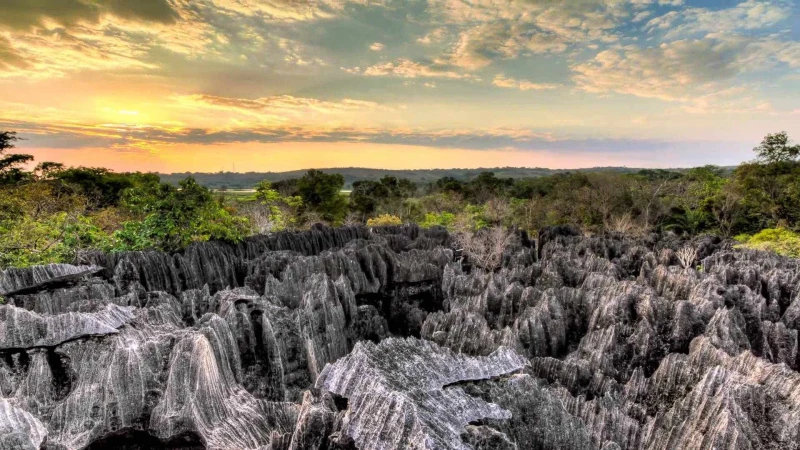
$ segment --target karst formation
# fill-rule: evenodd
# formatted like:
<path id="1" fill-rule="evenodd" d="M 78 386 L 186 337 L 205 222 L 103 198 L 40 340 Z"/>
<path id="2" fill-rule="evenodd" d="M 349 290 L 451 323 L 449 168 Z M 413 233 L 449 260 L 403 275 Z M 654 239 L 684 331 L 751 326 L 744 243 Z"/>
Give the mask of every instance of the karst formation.
<path id="1" fill-rule="evenodd" d="M 412 227 L 315 227 L 310 231 L 251 237 L 236 245 L 217 242 L 196 243 L 181 253 L 137 252 L 83 255 L 75 264 L 6 270 L 0 277 L 0 417 L 0 450 L 161 449 L 325 450 L 650 449 L 800 449 L 800 355 L 800 261 L 737 248 L 710 236 L 687 241 L 672 235 L 629 236 L 614 234 L 587 237 L 571 227 L 545 228 L 535 240 L 520 232 L 504 250 L 501 267 L 489 272 L 472 263 L 445 229 Z M 688 248 L 697 253 L 688 259 L 678 251 Z"/>

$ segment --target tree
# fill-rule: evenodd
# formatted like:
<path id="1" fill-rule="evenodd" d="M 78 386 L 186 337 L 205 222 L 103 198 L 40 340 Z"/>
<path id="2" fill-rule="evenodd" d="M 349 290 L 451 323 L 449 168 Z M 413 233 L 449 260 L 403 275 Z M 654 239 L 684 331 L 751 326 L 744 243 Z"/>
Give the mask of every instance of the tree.
<path id="1" fill-rule="evenodd" d="M 767 163 L 777 163 L 794 161 L 800 154 L 800 145 L 790 145 L 790 140 L 786 132 L 784 131 L 774 134 L 767 134 L 764 138 L 759 146 L 754 148 L 760 160 Z"/>
<path id="2" fill-rule="evenodd" d="M 380 202 L 388 198 L 390 194 L 389 189 L 383 184 L 379 182 L 370 180 L 362 180 L 353 183 L 353 189 L 350 195 L 350 205 L 353 210 L 361 214 L 362 218 L 373 215 L 376 211 Z"/>
<path id="3" fill-rule="evenodd" d="M 800 164 L 795 163 L 767 164 L 750 163 L 740 165 L 734 172 L 733 180 L 737 189 L 742 194 L 740 220 L 733 233 L 755 233 L 766 228 L 773 228 L 783 222 L 790 224 L 800 224 Z"/>
<path id="4" fill-rule="evenodd" d="M 4 156 L 5 151 L 10 149 L 15 148 L 14 142 L 20 140 L 16 132 L 10 131 L 0 132 L 0 184 L 8 184 L 20 181 L 28 177 L 28 174 L 20 168 L 25 164 L 34 160 L 34 156 L 26 154 L 11 154 Z"/>
<path id="5" fill-rule="evenodd" d="M 90 201 L 90 208 L 97 209 L 118 205 L 125 191 L 138 186 L 142 186 L 147 190 L 157 190 L 160 180 L 157 174 L 129 173 L 116 173 L 104 168 L 75 167 L 56 171 L 52 174 L 54 178 L 61 181 L 67 187 L 76 190 Z"/>
<path id="6" fill-rule="evenodd" d="M 262 233 L 292 229 L 298 224 L 298 220 L 299 212 L 303 205 L 301 196 L 284 196 L 274 189 L 272 184 L 266 180 L 262 180 L 256 187 L 256 192 L 255 197 L 261 207 L 259 210 L 252 212 L 251 219 L 254 223 L 257 233 Z"/>
<path id="7" fill-rule="evenodd" d="M 47 180 L 51 179 L 58 173 L 64 170 L 65 168 L 64 164 L 55 162 L 43 162 L 38 164 L 34 170 L 35 176 L 40 180 Z"/>
<path id="8" fill-rule="evenodd" d="M 393 226 L 402 225 L 402 219 L 396 216 L 388 214 L 384 214 L 377 217 L 371 218 L 367 221 L 367 226 L 371 227 L 388 226 Z"/>
<path id="9" fill-rule="evenodd" d="M 341 195 L 341 191 L 344 185 L 344 177 L 339 174 L 327 174 L 319 170 L 311 169 L 303 177 L 298 180 L 297 187 L 299 194 L 308 210 L 319 213 L 324 220 L 335 223 L 341 221 L 345 216 L 347 212 L 347 200 Z"/>
<path id="10" fill-rule="evenodd" d="M 115 250 L 140 250 L 152 248 L 170 252 L 180 251 L 192 242 L 216 239 L 235 242 L 240 240 L 247 234 L 249 226 L 246 218 L 232 215 L 230 211 L 217 203 L 208 189 L 198 184 L 192 177 L 179 182 L 178 188 L 162 182 L 156 188 L 140 186 L 126 191 L 124 203 L 133 213 L 139 215 L 142 219 L 127 222 L 114 235 L 117 242 Z"/>
<path id="11" fill-rule="evenodd" d="M 417 188 L 415 184 L 407 179 L 385 176 L 379 181 L 364 180 L 354 182 L 350 198 L 351 209 L 361 214 L 362 218 L 379 213 L 398 215 L 402 214 L 404 201 L 415 193 Z"/>

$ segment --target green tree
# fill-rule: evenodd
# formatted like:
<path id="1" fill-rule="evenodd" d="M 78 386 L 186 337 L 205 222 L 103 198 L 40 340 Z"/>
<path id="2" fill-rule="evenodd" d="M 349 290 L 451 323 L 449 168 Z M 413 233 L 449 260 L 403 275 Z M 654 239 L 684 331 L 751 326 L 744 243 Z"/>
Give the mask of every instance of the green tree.
<path id="1" fill-rule="evenodd" d="M 179 251 L 193 242 L 214 239 L 236 242 L 248 234 L 249 226 L 246 218 L 235 215 L 215 201 L 211 192 L 190 177 L 180 182 L 178 187 L 163 183 L 154 188 L 139 186 L 125 192 L 124 204 L 141 219 L 123 223 L 123 228 L 114 234 L 116 250 L 141 250 L 151 248 L 172 252 Z"/>
<path id="2" fill-rule="evenodd" d="M 777 163 L 795 161 L 800 154 L 800 145 L 790 145 L 790 140 L 786 132 L 784 131 L 774 134 L 767 134 L 759 145 L 753 149 L 757 154 L 760 160 L 767 163 Z"/>
<path id="3" fill-rule="evenodd" d="M 378 181 L 366 180 L 354 182 L 352 191 L 350 195 L 350 207 L 363 218 L 380 213 L 399 216 L 405 210 L 404 205 L 405 200 L 413 196 L 417 189 L 416 184 L 406 179 L 386 176 Z"/>
<path id="4" fill-rule="evenodd" d="M 735 238 L 742 243 L 737 247 L 773 252 L 777 254 L 794 258 L 800 258 L 800 234 L 791 231 L 784 228 L 775 228 L 773 229 L 765 229 L 752 236 L 748 235 L 740 235 Z"/>
<path id="5" fill-rule="evenodd" d="M 15 148 L 15 142 L 20 140 L 16 132 L 9 131 L 0 132 L 0 184 L 8 184 L 20 181 L 29 178 L 29 174 L 20 168 L 34 159 L 32 155 L 24 154 L 13 154 L 3 155 L 7 150 Z"/>
<path id="6" fill-rule="evenodd" d="M 353 210 L 361 215 L 362 220 L 367 217 L 375 214 L 381 201 L 388 198 L 390 194 L 389 189 L 379 181 L 365 180 L 353 182 L 353 189 L 350 195 L 350 205 Z"/>
<path id="7" fill-rule="evenodd" d="M 341 193 L 344 183 L 344 179 L 342 175 L 338 174 L 327 174 L 321 171 L 312 169 L 307 172 L 297 183 L 297 189 L 305 207 L 309 210 L 320 214 L 323 219 L 332 223 L 340 223 L 347 213 L 347 200 Z"/>
<path id="8" fill-rule="evenodd" d="M 86 201 L 80 195 L 62 192 L 57 183 L 43 182 L 29 182 L 0 188 L 0 268 L 11 267 L 26 267 L 31 265 L 64 262 L 73 262 L 80 251 L 87 248 L 109 249 L 109 234 L 100 229 L 95 222 L 95 217 L 87 215 L 85 208 Z"/>
<path id="9" fill-rule="evenodd" d="M 110 206 L 115 206 L 119 204 L 125 191 L 138 186 L 146 190 L 157 189 L 160 181 L 158 175 L 154 174 L 132 173 L 116 173 L 104 168 L 96 168 L 79 167 L 59 170 L 52 173 L 52 177 L 64 183 L 65 187 L 69 187 L 74 189 L 88 200 L 90 209 L 100 209 Z"/>
<path id="10" fill-rule="evenodd" d="M 55 162 L 43 162 L 38 164 L 34 170 L 35 177 L 39 180 L 49 180 L 53 179 L 55 175 L 64 170 L 65 168 L 64 164 Z"/>
<path id="11" fill-rule="evenodd" d="M 780 225 L 785 225 L 791 228 L 796 228 L 800 222 L 800 163 L 794 162 L 784 162 L 768 164 L 751 163 L 739 165 L 733 175 L 733 180 L 741 197 L 741 218 L 734 232 L 749 233 L 755 233 L 766 228 L 774 228 Z"/>
<path id="12" fill-rule="evenodd" d="M 262 180 L 256 187 L 255 199 L 266 209 L 266 223 L 256 223 L 257 232 L 278 231 L 293 229 L 298 225 L 299 217 L 299 212 L 303 205 L 302 197 L 296 196 L 284 196 L 274 188 L 270 182 L 266 180 Z"/>

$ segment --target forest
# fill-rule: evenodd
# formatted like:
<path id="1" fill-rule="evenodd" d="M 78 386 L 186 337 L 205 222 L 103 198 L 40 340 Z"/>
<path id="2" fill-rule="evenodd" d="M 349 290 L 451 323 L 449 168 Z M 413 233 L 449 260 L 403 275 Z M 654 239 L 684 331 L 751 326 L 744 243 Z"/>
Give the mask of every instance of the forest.
<path id="1" fill-rule="evenodd" d="M 793 145 L 785 131 L 767 135 L 754 150 L 754 160 L 732 168 L 706 166 L 683 170 L 644 169 L 631 172 L 617 170 L 565 171 L 544 176 L 511 178 L 487 170 L 468 180 L 446 175 L 426 184 L 388 175 L 379 179 L 351 181 L 351 191 L 343 192 L 346 182 L 342 174 L 311 170 L 292 178 L 277 181 L 261 180 L 252 194 L 236 195 L 204 186 L 190 176 L 173 184 L 152 173 L 116 173 L 102 168 L 70 167 L 47 161 L 37 163 L 30 155 L 13 152 L 19 137 L 14 131 L 0 132 L 0 269 L 61 262 L 78 262 L 93 251 L 113 252 L 152 249 L 178 253 L 192 242 L 211 240 L 238 242 L 250 235 L 309 229 L 314 224 L 344 225 L 362 223 L 371 226 L 415 223 L 424 228 L 440 226 L 463 236 L 486 229 L 523 230 L 531 234 L 550 225 L 578 225 L 585 234 L 618 233 L 635 236 L 655 232 L 668 232 L 684 236 L 711 234 L 738 240 L 740 245 L 800 258 L 800 145 Z"/>
<path id="2" fill-rule="evenodd" d="M 530 178 L 553 175 L 559 173 L 571 172 L 567 169 L 529 168 L 525 167 L 505 167 L 466 169 L 453 168 L 449 169 L 424 169 L 404 170 L 342 167 L 319 169 L 325 173 L 341 174 L 344 178 L 344 190 L 352 190 L 354 182 L 366 180 L 377 181 L 384 177 L 404 178 L 419 185 L 426 185 L 444 177 L 450 177 L 463 181 L 470 181 L 484 171 L 493 172 L 498 178 Z M 161 180 L 168 183 L 175 184 L 188 177 L 192 177 L 202 185 L 215 190 L 251 190 L 261 181 L 277 182 L 302 177 L 307 170 L 296 170 L 283 172 L 235 172 L 221 171 L 214 173 L 193 172 L 175 173 L 158 173 Z M 630 173 L 640 170 L 635 168 L 621 167 L 593 167 L 595 168 L 576 169 L 572 172 L 595 172 L 599 171 L 608 172 Z"/>

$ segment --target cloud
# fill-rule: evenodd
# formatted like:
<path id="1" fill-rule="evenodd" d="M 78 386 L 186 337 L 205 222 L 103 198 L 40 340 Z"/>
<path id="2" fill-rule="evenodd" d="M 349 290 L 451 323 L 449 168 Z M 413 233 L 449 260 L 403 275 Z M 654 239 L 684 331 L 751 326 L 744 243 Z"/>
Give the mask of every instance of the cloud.
<path id="1" fill-rule="evenodd" d="M 645 26 L 645 30 L 649 33 L 663 31 L 665 39 L 685 38 L 704 35 L 708 33 L 720 34 L 768 28 L 784 21 L 791 16 L 792 8 L 788 4 L 772 1 L 748 0 L 729 8 L 714 10 L 707 8 L 689 8 L 678 11 L 671 11 L 661 16 L 651 19 Z"/>
<path id="2" fill-rule="evenodd" d="M 448 23 L 459 33 L 457 41 L 443 59 L 455 65 L 471 70 L 481 69 L 498 60 L 508 60 L 536 54 L 560 54 L 572 47 L 585 47 L 599 43 L 607 44 L 619 41 L 621 33 L 616 29 L 635 14 L 638 20 L 644 20 L 648 13 L 639 9 L 656 2 L 620 0 L 609 1 L 599 0 L 539 0 L 517 1 L 485 0 L 468 1 L 456 0 L 431 1 L 429 9 L 434 17 L 439 17 L 442 23 Z M 679 3 L 661 1 L 661 5 L 674 5 Z M 426 36 L 423 41 L 430 41 Z"/>
<path id="3" fill-rule="evenodd" d="M 105 15 L 109 14 L 123 19 L 161 23 L 173 23 L 178 16 L 167 0 L 138 0 L 134 1 L 120 0 L 28 0 L 26 1 L 8 1 L 0 2 L 0 25 L 16 29 L 24 29 L 39 25 L 47 20 L 52 21 L 60 25 L 70 26 L 82 22 L 97 22 Z"/>
<path id="4" fill-rule="evenodd" d="M 13 48 L 8 40 L 2 36 L 0 36 L 0 68 L 8 73 L 16 69 L 23 69 L 29 66 L 28 65 L 23 57 Z"/>
<path id="5" fill-rule="evenodd" d="M 373 65 L 363 70 L 363 74 L 369 76 L 390 76 L 406 78 L 439 78 L 462 79 L 474 78 L 474 77 L 451 70 L 446 65 L 435 63 L 429 63 L 413 61 L 405 58 L 401 58 L 394 61 Z M 356 69 L 351 70 L 345 69 L 351 73 L 358 72 Z"/>
<path id="6" fill-rule="evenodd" d="M 16 28 L 8 30 L 0 47 L 6 67 L 10 65 L 11 55 L 16 55 L 13 70 L 3 70 L 0 78 L 16 77 L 30 79 L 60 77 L 79 71 L 116 71 L 123 70 L 154 71 L 172 66 L 184 66 L 201 59 L 206 64 L 227 64 L 232 69 L 248 65 L 276 70 L 286 67 L 325 66 L 325 61 L 309 52 L 308 47 L 298 40 L 274 35 L 271 31 L 275 26 L 263 10 L 270 2 L 247 0 L 205 0 L 199 3 L 182 0 L 145 0 L 141 1 L 113 0 L 36 0 L 28 3 L 0 4 L 0 28 L 7 17 L 20 18 Z M 297 2 L 288 2 L 299 8 Z M 8 15 L 1 14 L 4 7 Z"/>
<path id="7" fill-rule="evenodd" d="M 375 42 L 369 46 L 370 50 L 375 51 L 380 51 L 384 49 L 385 47 L 385 45 L 381 43 L 377 42 Z"/>
<path id="8" fill-rule="evenodd" d="M 444 56 L 443 61 L 470 70 L 476 70 L 486 67 L 496 60 L 517 58 L 524 54 L 557 53 L 564 52 L 568 47 L 568 42 L 555 33 L 545 32 L 532 33 L 521 29 L 519 24 L 502 22 L 498 23 L 482 24 L 461 33 L 457 43 L 449 54 Z"/>
<path id="9" fill-rule="evenodd" d="M 118 38 L 112 35 L 90 35 L 95 37 L 88 38 L 83 27 L 77 27 L 70 31 L 60 30 L 49 33 L 33 33 L 15 36 L 8 40 L 8 53 L 12 54 L 17 62 L 13 70 L 0 72 L 0 79 L 6 77 L 23 77 L 29 79 L 46 78 L 63 75 L 69 72 L 84 70 L 151 69 L 157 66 L 142 60 L 148 48 L 138 42 Z"/>
<path id="10" fill-rule="evenodd" d="M 524 91 L 531 90 L 546 90 L 559 88 L 561 85 L 546 83 L 535 83 L 528 81 L 514 79 L 505 77 L 503 74 L 497 74 L 491 83 L 495 86 L 503 88 L 516 89 Z"/>
<path id="11" fill-rule="evenodd" d="M 580 139 L 555 136 L 523 128 L 449 129 L 394 128 L 333 126 L 327 127 L 312 127 L 296 125 L 238 128 L 183 128 L 179 127 L 102 125 L 92 126 L 81 126 L 72 124 L 46 125 L 0 120 L 0 127 L 19 130 L 21 135 L 28 139 L 23 145 L 33 148 L 40 146 L 69 142 L 71 148 L 104 147 L 112 151 L 129 151 L 134 149 L 150 151 L 173 145 L 216 145 L 236 143 L 260 143 L 264 144 L 297 142 L 389 144 L 449 149 L 492 150 L 533 150 L 545 148 L 566 153 L 600 151 L 611 152 L 644 151 L 670 148 L 671 143 L 657 140 L 627 139 Z"/>
<path id="12" fill-rule="evenodd" d="M 341 13 L 346 4 L 350 3 L 363 4 L 363 1 L 332 0 L 209 0 L 214 8 L 231 12 L 238 15 L 258 18 L 270 21 L 283 22 L 295 22 L 310 21 L 334 18 Z"/>
<path id="13" fill-rule="evenodd" d="M 421 37 L 416 39 L 416 42 L 426 45 L 442 42 L 448 34 L 448 29 L 444 27 L 440 27 L 431 31 L 425 35 Z"/>
<path id="14" fill-rule="evenodd" d="M 681 103 L 685 111 L 699 114 L 757 112 L 767 112 L 771 110 L 771 104 L 759 96 L 759 83 L 743 81 L 745 75 L 770 72 L 784 64 L 790 67 L 800 67 L 800 45 L 796 42 L 782 42 L 767 38 L 755 38 L 732 35 L 720 36 L 710 36 L 704 39 L 691 39 L 668 42 L 645 48 L 634 46 L 622 46 L 602 51 L 592 59 L 572 66 L 573 79 L 579 88 L 585 91 L 600 94 L 617 93 Z"/>
<path id="15" fill-rule="evenodd" d="M 313 112 L 325 114 L 333 114 L 356 111 L 373 111 L 381 108 L 388 109 L 375 102 L 349 99 L 345 99 L 338 101 L 327 101 L 311 98 L 296 97 L 289 95 L 283 95 L 251 99 L 234 98 L 208 95 L 175 96 L 177 101 L 184 105 L 207 106 L 228 109 L 250 111 L 280 116 L 287 120 L 292 116 L 301 116 Z"/>
<path id="16" fill-rule="evenodd" d="M 796 50 L 794 45 L 787 47 L 780 43 L 768 40 L 757 40 L 734 36 L 728 37 L 675 41 L 644 48 L 633 46 L 618 47 L 602 51 L 591 60 L 572 66 L 573 78 L 579 87 L 586 91 L 600 93 L 613 92 L 667 100 L 679 100 L 693 93 L 692 89 L 710 88 L 715 83 L 730 80 L 745 72 L 768 69 L 780 59 L 793 64 Z"/>

